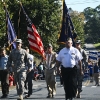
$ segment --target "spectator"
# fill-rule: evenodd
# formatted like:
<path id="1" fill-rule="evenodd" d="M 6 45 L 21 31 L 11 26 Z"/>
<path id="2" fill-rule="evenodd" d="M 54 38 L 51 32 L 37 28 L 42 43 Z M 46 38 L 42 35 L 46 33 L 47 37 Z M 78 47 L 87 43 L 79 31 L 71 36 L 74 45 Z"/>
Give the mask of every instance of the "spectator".
<path id="1" fill-rule="evenodd" d="M 9 86 L 13 86 L 14 79 L 12 71 L 9 76 Z"/>
<path id="2" fill-rule="evenodd" d="M 39 77 L 38 71 L 37 67 L 34 67 L 34 79 L 36 82 Z"/>
<path id="3" fill-rule="evenodd" d="M 98 65 L 100 70 L 100 57 L 98 60 Z"/>
<path id="4" fill-rule="evenodd" d="M 90 77 L 90 82 L 93 82 L 93 64 L 90 60 L 88 64 L 88 65 Z"/>
<path id="5" fill-rule="evenodd" d="M 9 91 L 9 74 L 6 66 L 7 64 L 8 58 L 8 54 L 7 56 L 5 48 L 1 48 L 0 51 L 0 73 L 1 87 L 2 92 L 3 96 L 2 94 L 1 98 L 7 98 Z"/>
<path id="6" fill-rule="evenodd" d="M 41 61 L 38 67 L 39 67 L 39 71 L 41 75 L 43 72 L 43 65 Z"/>
<path id="7" fill-rule="evenodd" d="M 94 74 L 93 77 L 94 75 L 95 86 L 99 86 L 99 67 L 97 63 L 95 63 L 94 68 Z"/>

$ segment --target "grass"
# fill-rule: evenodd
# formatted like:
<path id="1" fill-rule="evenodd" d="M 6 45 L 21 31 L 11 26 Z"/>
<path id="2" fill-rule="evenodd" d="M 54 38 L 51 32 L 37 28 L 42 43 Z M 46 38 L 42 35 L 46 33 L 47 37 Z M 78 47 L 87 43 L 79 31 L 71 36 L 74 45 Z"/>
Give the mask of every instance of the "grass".
<path id="1" fill-rule="evenodd" d="M 96 43 L 95 45 L 94 43 L 95 48 L 100 50 L 100 43 Z"/>

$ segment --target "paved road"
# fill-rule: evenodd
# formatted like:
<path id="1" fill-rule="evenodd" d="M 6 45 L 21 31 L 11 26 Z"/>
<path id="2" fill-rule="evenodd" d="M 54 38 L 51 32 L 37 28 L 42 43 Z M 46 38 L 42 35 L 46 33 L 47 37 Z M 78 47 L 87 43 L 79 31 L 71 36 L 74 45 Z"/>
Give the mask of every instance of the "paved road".
<path id="1" fill-rule="evenodd" d="M 90 83 L 89 79 L 85 79 L 83 82 L 83 87 L 82 85 L 83 89 L 83 90 L 81 94 L 81 99 L 74 99 L 77 100 L 100 100 L 100 86 L 98 86 L 98 87 L 93 85 L 96 83 L 92 82 L 94 83 Z M 47 99 L 46 97 L 48 93 L 47 92 L 46 85 L 44 80 L 40 80 L 38 81 L 33 81 L 34 85 L 33 86 L 33 92 L 32 96 L 28 99 L 24 99 L 27 100 L 51 100 L 51 99 Z M 59 79 L 59 77 L 57 77 L 57 93 L 55 97 L 55 98 L 52 99 L 56 100 L 65 100 L 64 90 L 62 86 L 60 86 Z M 10 91 L 9 95 L 7 99 L 2 99 L 5 100 L 15 100 L 19 97 L 16 95 L 16 91 L 15 88 L 11 88 L 13 89 L 10 89 Z M 95 49 L 92 44 L 86 44 L 87 50 L 91 50 L 94 51 Z M 0 90 L 0 92 L 0 97 L 2 94 Z"/>
<path id="2" fill-rule="evenodd" d="M 74 99 L 77 100 L 100 100 L 100 86 L 98 86 L 98 87 L 93 85 L 96 83 L 92 82 L 94 83 L 89 83 L 91 82 L 87 79 L 86 78 L 83 82 L 83 92 L 81 94 L 82 98 L 80 99 Z M 44 80 L 38 80 L 40 81 L 35 82 L 37 81 L 32 82 L 34 83 L 33 89 L 33 93 L 32 96 L 28 99 L 24 99 L 27 100 L 50 100 L 52 99 L 47 99 L 46 96 L 47 96 L 47 92 L 46 85 Z M 60 86 L 59 80 L 59 76 L 57 79 L 57 93 L 54 99 L 55 100 L 65 100 L 64 91 L 63 86 Z M 11 89 L 8 97 L 8 99 L 2 99 L 5 100 L 15 100 L 19 97 L 16 95 L 16 91 L 14 87 L 12 90 Z M 0 90 L 0 94 L 1 96 L 1 92 Z"/>
<path id="3" fill-rule="evenodd" d="M 85 49 L 87 52 L 92 51 L 97 51 L 94 46 L 93 44 L 85 44 L 86 49 L 85 47 Z"/>

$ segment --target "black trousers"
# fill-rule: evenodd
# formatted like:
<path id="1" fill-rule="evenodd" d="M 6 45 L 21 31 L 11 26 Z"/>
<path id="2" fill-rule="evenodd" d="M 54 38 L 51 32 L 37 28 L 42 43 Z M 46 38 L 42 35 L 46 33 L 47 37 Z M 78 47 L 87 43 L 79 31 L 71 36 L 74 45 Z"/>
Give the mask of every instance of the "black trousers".
<path id="1" fill-rule="evenodd" d="M 31 95 L 32 93 L 32 88 L 33 84 L 32 83 L 34 73 L 33 69 L 32 71 L 30 71 L 27 75 L 25 83 L 25 88 L 28 89 L 28 95 Z M 27 84 L 28 82 L 28 86 L 27 88 Z"/>
<path id="2" fill-rule="evenodd" d="M 60 75 L 60 85 L 63 85 L 62 75 Z"/>
<path id="3" fill-rule="evenodd" d="M 61 69 L 61 73 L 64 86 L 65 94 L 66 100 L 70 98 L 74 98 L 76 96 L 77 88 L 77 81 L 76 80 L 77 70 L 76 66 L 73 68 L 64 68 L 62 65 Z"/>
<path id="4" fill-rule="evenodd" d="M 7 70 L 0 70 L 0 75 L 1 85 L 2 93 L 3 95 L 7 95 L 9 92 L 9 74 Z"/>

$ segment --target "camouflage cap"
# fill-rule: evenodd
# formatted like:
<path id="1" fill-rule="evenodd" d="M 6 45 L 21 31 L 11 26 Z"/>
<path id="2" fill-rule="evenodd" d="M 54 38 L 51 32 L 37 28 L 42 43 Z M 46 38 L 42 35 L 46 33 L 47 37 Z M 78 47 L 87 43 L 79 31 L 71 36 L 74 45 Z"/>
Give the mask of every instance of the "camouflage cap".
<path id="1" fill-rule="evenodd" d="M 81 43 L 81 40 L 78 40 L 74 43 L 79 44 Z"/>
<path id="2" fill-rule="evenodd" d="M 52 44 L 50 43 L 46 46 L 48 47 L 52 47 Z"/>
<path id="3" fill-rule="evenodd" d="M 22 43 L 22 40 L 20 39 L 16 39 L 16 41 L 14 42 Z"/>

